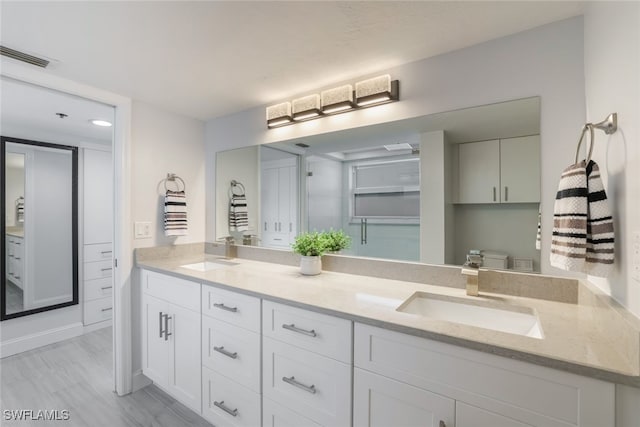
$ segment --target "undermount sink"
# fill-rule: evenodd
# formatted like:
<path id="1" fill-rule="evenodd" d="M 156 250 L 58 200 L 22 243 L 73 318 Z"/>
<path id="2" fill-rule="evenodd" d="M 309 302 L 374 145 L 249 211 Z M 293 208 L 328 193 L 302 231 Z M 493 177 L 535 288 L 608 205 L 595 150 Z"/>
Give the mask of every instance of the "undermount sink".
<path id="1" fill-rule="evenodd" d="M 189 264 L 182 265 L 179 267 L 183 268 L 203 272 L 224 268 L 231 266 L 238 265 L 235 263 L 221 260 L 214 262 L 208 261 L 200 262 Z"/>
<path id="2" fill-rule="evenodd" d="M 480 300 L 476 301 L 468 299 L 420 292 L 416 292 L 396 309 L 396 311 L 417 315 L 439 320 L 467 325 L 540 339 L 545 338 L 537 315 L 532 308 L 517 306 L 506 306 L 496 307 L 495 303 Z"/>

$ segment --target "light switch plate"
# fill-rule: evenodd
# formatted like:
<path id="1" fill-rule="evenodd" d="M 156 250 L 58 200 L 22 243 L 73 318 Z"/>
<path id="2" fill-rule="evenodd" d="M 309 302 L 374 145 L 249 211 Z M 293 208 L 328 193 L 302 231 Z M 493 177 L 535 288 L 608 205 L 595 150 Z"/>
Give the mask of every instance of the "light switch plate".
<path id="1" fill-rule="evenodd" d="M 145 222 L 141 221 L 139 222 L 135 222 L 134 225 L 134 238 L 136 239 L 140 239 L 151 238 L 151 222 Z"/>

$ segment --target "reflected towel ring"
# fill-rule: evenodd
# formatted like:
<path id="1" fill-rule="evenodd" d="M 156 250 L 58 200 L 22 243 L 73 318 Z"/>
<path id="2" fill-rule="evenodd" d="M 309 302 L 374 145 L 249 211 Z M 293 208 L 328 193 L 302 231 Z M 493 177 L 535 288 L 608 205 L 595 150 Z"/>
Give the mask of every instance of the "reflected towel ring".
<path id="1" fill-rule="evenodd" d="M 230 190 L 231 190 L 231 194 L 237 196 L 244 196 L 246 191 L 244 185 L 238 181 L 234 180 L 232 180 Z M 235 192 L 234 189 L 236 189 L 240 191 L 240 193 Z"/>
<path id="2" fill-rule="evenodd" d="M 582 142 L 585 137 L 586 131 L 589 130 L 590 132 L 590 144 L 587 140 L 588 148 L 588 154 L 585 163 L 589 163 L 591 159 L 593 150 L 594 142 L 594 125 L 591 123 L 587 123 L 583 128 L 582 133 L 577 146 L 576 154 L 574 164 L 578 162 L 579 155 Z"/>
<path id="3" fill-rule="evenodd" d="M 183 179 L 176 175 L 177 174 L 168 173 L 167 176 L 164 181 L 164 185 L 165 191 L 185 191 L 186 189 L 186 185 Z M 167 182 L 174 182 L 176 185 L 177 189 L 175 190 L 170 190 L 167 186 Z M 180 189 L 180 185 L 175 181 L 179 181 L 182 185 L 182 189 Z"/>

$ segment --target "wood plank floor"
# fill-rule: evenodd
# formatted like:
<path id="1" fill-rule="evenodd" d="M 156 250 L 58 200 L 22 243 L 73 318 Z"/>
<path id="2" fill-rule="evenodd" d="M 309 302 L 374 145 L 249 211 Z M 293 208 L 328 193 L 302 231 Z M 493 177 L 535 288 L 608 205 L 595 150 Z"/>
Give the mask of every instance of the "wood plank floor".
<path id="1" fill-rule="evenodd" d="M 0 361 L 0 426 L 58 426 L 99 427 L 138 426 L 171 427 L 194 426 L 211 427 L 209 423 L 153 385 L 123 397 L 118 397 L 112 390 L 112 347 L 111 328 L 105 328 L 79 337 L 6 358 Z M 7 421 L 4 410 L 69 410 L 69 421 Z"/>

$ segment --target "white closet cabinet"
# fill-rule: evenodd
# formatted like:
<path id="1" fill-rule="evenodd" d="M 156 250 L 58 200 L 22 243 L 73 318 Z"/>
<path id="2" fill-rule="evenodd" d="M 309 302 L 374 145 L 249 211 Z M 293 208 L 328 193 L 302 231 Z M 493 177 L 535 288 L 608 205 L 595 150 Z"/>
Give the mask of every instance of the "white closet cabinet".
<path id="1" fill-rule="evenodd" d="M 458 203 L 536 203 L 540 201 L 540 144 L 539 135 L 459 144 L 458 149 Z"/>
<path id="2" fill-rule="evenodd" d="M 143 373 L 172 396 L 198 413 L 202 413 L 201 404 L 201 341 L 200 284 L 148 271 L 141 271 L 143 322 Z"/>
<path id="3" fill-rule="evenodd" d="M 467 427 L 501 426 L 506 427 L 590 427 L 613 426 L 615 422 L 614 385 L 600 381 L 413 336 L 356 323 L 354 330 L 354 423 L 355 427 L 376 425 L 429 426 L 450 426 Z"/>
<path id="4" fill-rule="evenodd" d="M 109 326 L 112 317 L 113 257 L 112 241 L 113 229 L 113 180 L 111 152 L 88 149 L 83 149 L 83 237 L 84 246 L 83 255 L 83 289 L 84 311 L 83 322 L 86 326 L 104 322 L 104 326 Z"/>
<path id="5" fill-rule="evenodd" d="M 7 279 L 21 289 L 24 289 L 23 281 L 25 276 L 24 259 L 24 238 L 19 236 L 14 235 L 7 233 L 5 238 L 6 246 L 6 257 Z"/>
<path id="6" fill-rule="evenodd" d="M 261 163 L 262 170 L 261 177 L 261 228 L 263 246 L 289 248 L 297 233 L 298 215 L 298 168 L 295 158 L 275 161 Z"/>

